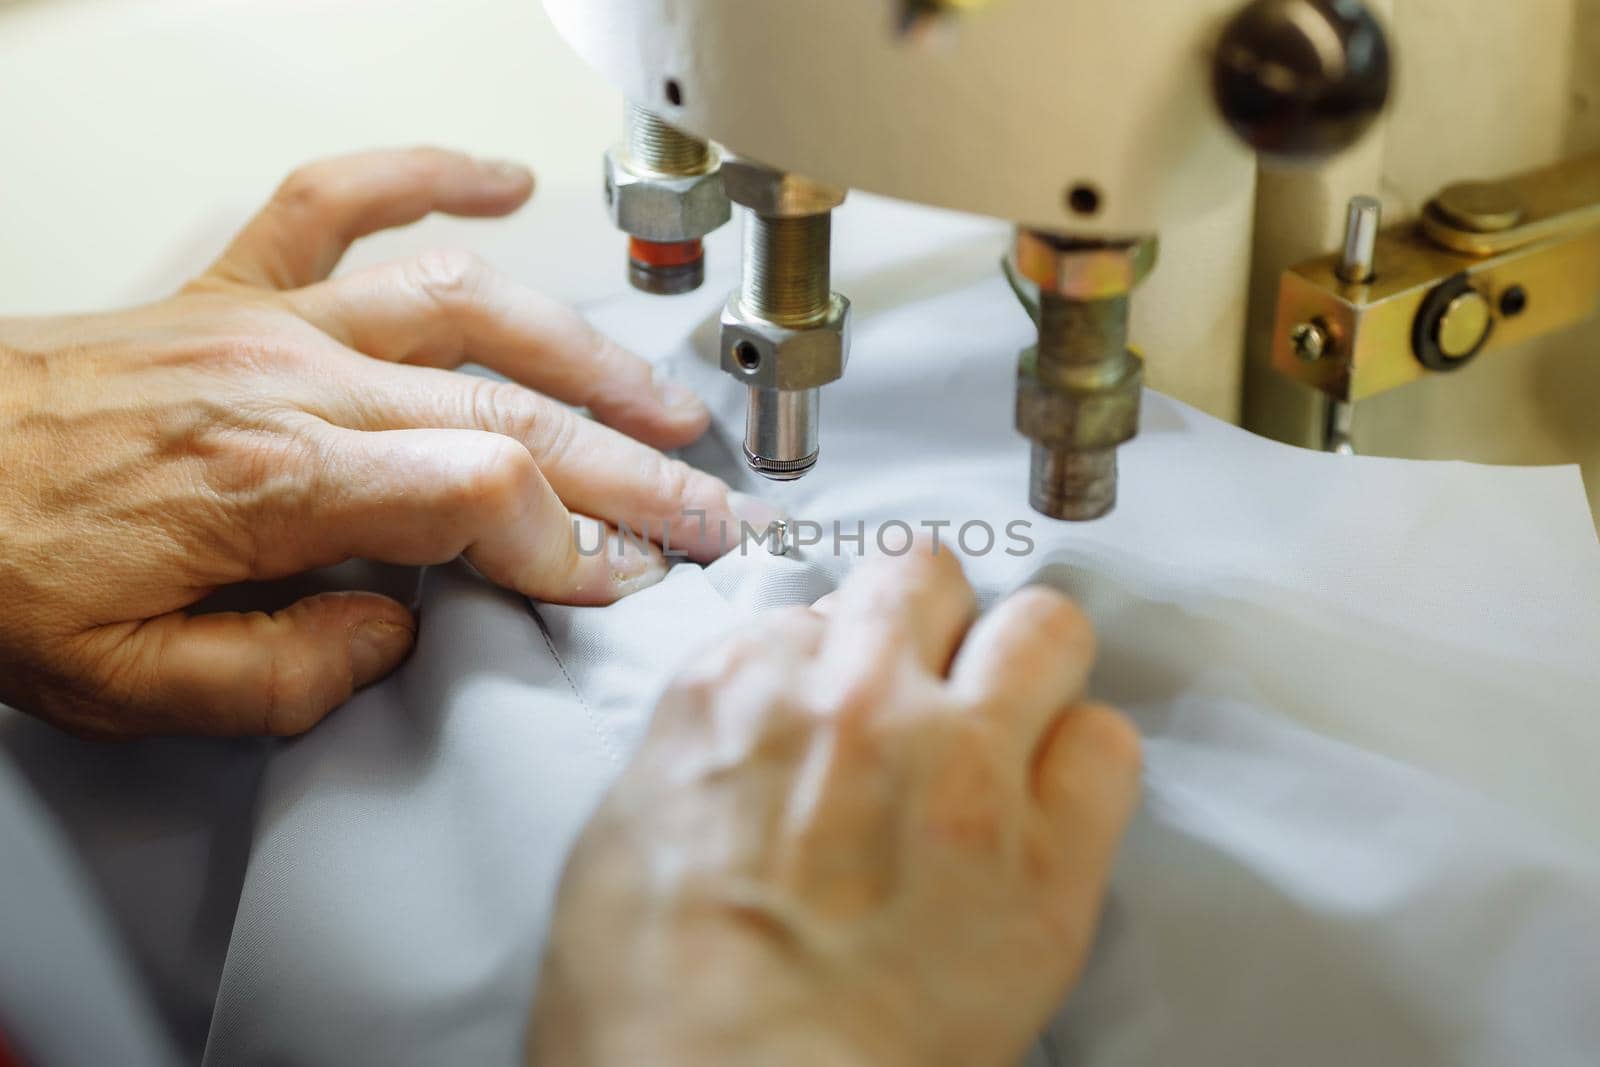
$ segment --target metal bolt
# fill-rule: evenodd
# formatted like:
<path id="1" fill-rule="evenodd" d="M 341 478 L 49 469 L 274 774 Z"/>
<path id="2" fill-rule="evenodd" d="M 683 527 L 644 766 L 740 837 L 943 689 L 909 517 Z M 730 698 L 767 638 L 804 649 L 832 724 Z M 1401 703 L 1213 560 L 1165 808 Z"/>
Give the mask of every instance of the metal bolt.
<path id="1" fill-rule="evenodd" d="M 1096 300 L 1076 300 L 1048 291 L 1040 292 L 1037 347 L 1024 355 L 1024 378 L 1018 404 L 1018 427 L 1033 440 L 1030 479 L 1030 503 L 1040 513 L 1063 521 L 1092 521 L 1111 513 L 1117 501 L 1117 447 L 1136 433 L 1141 381 L 1139 362 L 1127 347 L 1130 300 L 1126 295 Z"/>
<path id="2" fill-rule="evenodd" d="M 714 156 L 707 142 L 680 131 L 646 108 L 631 103 L 627 116 L 626 147 L 628 165 L 631 170 L 668 178 L 682 178 L 706 174 L 713 166 Z M 675 295 L 696 290 L 704 280 L 704 247 L 701 239 L 673 242 L 647 240 L 634 236 L 629 245 L 629 281 L 636 289 L 658 295 Z M 608 204 L 615 198 L 615 189 L 608 182 L 607 191 Z"/>
<path id="3" fill-rule="evenodd" d="M 752 212 L 746 221 L 741 302 L 749 314 L 788 328 L 802 328 L 825 319 L 831 308 L 831 213 L 778 219 Z M 798 480 L 814 468 L 819 454 L 820 389 L 789 392 L 752 387 L 749 397 L 745 453 L 750 468 L 765 477 L 780 481 Z"/>
<path id="4" fill-rule="evenodd" d="M 1302 360 L 1309 363 L 1317 362 L 1327 356 L 1331 347 L 1331 340 L 1323 324 L 1314 321 L 1298 324 L 1292 331 L 1291 338 L 1295 354 Z"/>
<path id="5" fill-rule="evenodd" d="M 833 339 L 844 345 L 847 304 L 831 292 L 831 211 L 844 199 L 844 191 L 737 158 L 723 170 L 731 200 L 746 207 L 742 284 L 723 320 L 724 345 L 733 344 L 727 369 L 752 381 L 749 391 L 744 452 L 750 469 L 769 479 L 785 481 L 801 478 L 815 466 L 819 452 L 820 385 L 833 378 L 802 360 L 805 338 Z M 767 358 L 737 329 L 730 330 L 730 317 L 789 336 Z M 774 382 L 788 382 L 788 388 L 774 387 Z"/>

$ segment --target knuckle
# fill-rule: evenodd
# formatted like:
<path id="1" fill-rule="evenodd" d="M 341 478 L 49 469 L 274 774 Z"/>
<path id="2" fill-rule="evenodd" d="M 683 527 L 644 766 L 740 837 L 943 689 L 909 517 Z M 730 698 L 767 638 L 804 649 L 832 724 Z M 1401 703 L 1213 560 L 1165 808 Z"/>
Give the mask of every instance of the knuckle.
<path id="1" fill-rule="evenodd" d="M 694 490 L 694 470 L 681 460 L 666 457 L 651 452 L 642 461 L 647 470 L 640 472 L 655 485 L 664 500 L 686 502 Z"/>
<path id="2" fill-rule="evenodd" d="M 456 499 L 446 502 L 476 512 L 487 511 L 494 514 L 503 515 L 516 511 L 527 498 L 539 475 L 537 464 L 526 448 L 508 437 L 495 437 L 484 442 L 483 451 L 453 488 Z"/>
<path id="3" fill-rule="evenodd" d="M 1067 596 L 1051 588 L 1043 586 L 1030 586 L 1014 594 L 1007 603 L 1008 626 L 1030 630 L 1043 643 L 1055 648 L 1088 647 L 1089 654 L 1093 656 L 1095 636 L 1091 623 L 1081 609 Z"/>
<path id="4" fill-rule="evenodd" d="M 323 213 L 330 203 L 330 189 L 329 168 L 327 162 L 314 162 L 295 169 L 280 184 L 273 197 L 273 203 L 276 207 L 296 213 L 316 215 Z"/>
<path id="5" fill-rule="evenodd" d="M 326 461 L 316 443 L 288 434 L 273 432 L 237 431 L 224 429 L 216 432 L 212 446 L 197 445 L 197 449 L 211 452 L 205 478 L 216 494 L 252 512 L 294 510 L 322 485 Z"/>
<path id="6" fill-rule="evenodd" d="M 666 457 L 651 451 L 648 463 L 657 469 L 649 480 L 657 486 L 662 500 L 682 513 L 698 511 L 714 515 L 726 507 L 726 487 L 716 479 L 680 459 Z"/>
<path id="7" fill-rule="evenodd" d="M 432 250 L 418 257 L 410 266 L 411 277 L 420 292 L 434 303 L 448 310 L 453 310 L 472 302 L 480 292 L 482 281 L 488 273 L 488 268 L 475 254 L 461 250 Z"/>
<path id="8" fill-rule="evenodd" d="M 545 405 L 537 396 L 521 386 L 489 379 L 476 379 L 470 389 L 469 401 L 472 420 L 480 428 L 524 442 L 533 440 L 536 430 L 541 431 L 541 455 L 561 454 L 560 450 L 570 446 L 567 436 L 576 433 L 576 417 L 552 405 Z"/>
<path id="9" fill-rule="evenodd" d="M 262 693 L 262 734 L 275 737 L 291 737 L 307 732 L 320 718 L 328 704 L 324 683 L 311 668 L 307 658 L 274 655 L 269 661 Z M 263 615 L 252 622 L 264 629 L 272 625 L 270 618 Z"/>
<path id="10" fill-rule="evenodd" d="M 169 433 L 163 447 L 167 455 L 191 466 L 194 490 L 187 502 L 185 530 L 190 547 L 213 561 L 229 560 L 229 566 L 243 569 L 233 580 L 256 575 L 257 568 L 271 552 L 271 546 L 286 544 L 292 532 L 315 520 L 317 507 L 327 498 L 326 460 L 312 438 L 270 425 L 228 425 L 211 413 L 200 412 L 185 425 Z"/>

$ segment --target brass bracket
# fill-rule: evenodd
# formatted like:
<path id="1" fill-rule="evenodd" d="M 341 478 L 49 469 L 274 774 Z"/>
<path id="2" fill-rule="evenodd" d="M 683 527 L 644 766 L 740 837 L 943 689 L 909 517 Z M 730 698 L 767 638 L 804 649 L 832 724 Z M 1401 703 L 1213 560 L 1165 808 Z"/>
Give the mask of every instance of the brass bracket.
<path id="1" fill-rule="evenodd" d="M 1509 347 L 1583 321 L 1600 309 L 1600 155 L 1593 155 L 1496 183 L 1464 183 L 1444 189 L 1427 205 L 1419 221 L 1383 230 L 1376 241 L 1374 277 L 1361 284 L 1340 277 L 1341 255 L 1326 256 L 1292 267 L 1281 279 L 1272 361 L 1283 374 L 1343 402 L 1354 402 L 1435 374 L 1459 370 L 1483 352 Z"/>

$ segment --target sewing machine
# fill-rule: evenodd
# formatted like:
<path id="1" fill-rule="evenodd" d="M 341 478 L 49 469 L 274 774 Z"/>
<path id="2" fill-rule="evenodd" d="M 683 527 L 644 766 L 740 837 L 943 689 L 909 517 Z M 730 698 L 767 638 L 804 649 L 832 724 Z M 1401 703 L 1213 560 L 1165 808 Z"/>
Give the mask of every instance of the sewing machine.
<path id="1" fill-rule="evenodd" d="M 1487 352 L 1524 345 L 1591 317 L 1600 299 L 1600 155 L 1576 157 L 1491 183 L 1451 176 L 1419 203 L 1397 205 L 1409 220 L 1384 228 L 1386 165 L 1370 166 L 1372 131 L 1391 99 L 1391 74 L 1414 49 L 1461 47 L 1459 29 L 1399 21 L 1406 48 L 1391 47 L 1391 28 L 1407 1 L 1327 0 L 1184 0 L 1113 3 L 1019 0 L 545 0 L 551 19 L 568 42 L 631 100 L 626 140 L 607 156 L 605 192 L 614 222 L 629 238 L 628 275 L 638 289 L 667 295 L 692 290 L 704 280 L 704 238 L 739 210 L 745 216 L 742 282 L 722 313 L 721 366 L 750 388 L 745 453 L 752 470 L 779 481 L 802 477 L 818 463 L 821 390 L 844 375 L 850 351 L 850 304 L 830 283 L 831 216 L 851 188 L 1011 220 L 1018 228 L 1005 268 L 1039 335 L 1018 361 L 1016 428 L 1032 442 L 1031 504 L 1045 516 L 1081 522 L 1109 514 L 1117 496 L 1117 448 L 1136 436 L 1146 366 L 1128 341 L 1133 297 L 1166 249 L 1157 325 L 1145 332 L 1154 372 L 1218 383 L 1210 409 L 1269 435 L 1338 452 L 1354 452 L 1354 406 L 1419 380 L 1457 378 Z M 1570 9 L 1582 40 L 1600 14 L 1589 0 L 1549 0 Z M 1381 444 L 1391 454 L 1429 454 L 1426 433 Z M 1600 458 L 1600 439 L 1592 431 L 1557 459 Z M 1439 76 L 1432 60 L 1422 92 L 1435 93 Z M 1535 448 L 1520 461 L 1545 461 L 1550 450 Z"/>

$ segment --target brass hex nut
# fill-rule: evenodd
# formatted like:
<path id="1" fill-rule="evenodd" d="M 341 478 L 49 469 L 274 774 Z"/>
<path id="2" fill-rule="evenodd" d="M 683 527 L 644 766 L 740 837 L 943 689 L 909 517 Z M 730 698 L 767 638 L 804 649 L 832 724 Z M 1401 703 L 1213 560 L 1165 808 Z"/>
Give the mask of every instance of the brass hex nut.
<path id="1" fill-rule="evenodd" d="M 619 230 L 640 239 L 665 243 L 685 242 L 703 238 L 731 219 L 731 208 L 720 170 L 715 166 L 703 173 L 689 176 L 672 176 L 634 170 L 626 164 L 620 151 L 614 149 L 605 156 L 605 190 L 610 217 Z"/>
<path id="2" fill-rule="evenodd" d="M 1083 241 L 1023 228 L 1018 231 L 1014 254 L 1018 273 L 1046 292 L 1077 301 L 1101 300 L 1130 294 L 1151 274 L 1159 259 L 1159 245 L 1156 238 L 1149 237 L 1131 241 Z"/>
<path id="3" fill-rule="evenodd" d="M 730 200 L 761 215 L 776 218 L 807 217 L 826 213 L 842 205 L 848 190 L 784 172 L 738 157 L 726 157 L 722 165 L 724 183 Z"/>
<path id="4" fill-rule="evenodd" d="M 828 317 L 814 324 L 797 328 L 787 328 L 746 313 L 737 292 L 730 299 L 721 316 L 721 369 L 753 387 L 793 391 L 817 388 L 842 378 L 847 364 L 851 330 L 850 302 L 834 293 Z"/>
<path id="5" fill-rule="evenodd" d="M 1036 443 L 1050 448 L 1083 451 L 1106 449 L 1125 443 L 1137 437 L 1144 376 L 1143 361 L 1130 352 L 1126 372 L 1116 382 L 1094 389 L 1070 389 L 1048 385 L 1038 377 L 1036 348 L 1024 352 L 1019 369 L 1015 423 L 1019 432 Z"/>

